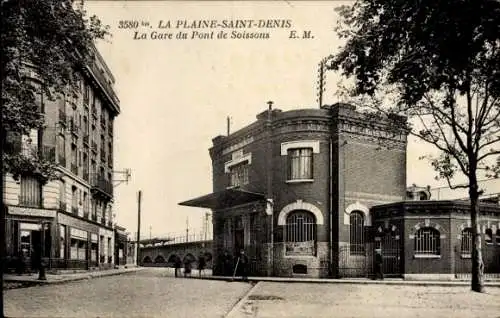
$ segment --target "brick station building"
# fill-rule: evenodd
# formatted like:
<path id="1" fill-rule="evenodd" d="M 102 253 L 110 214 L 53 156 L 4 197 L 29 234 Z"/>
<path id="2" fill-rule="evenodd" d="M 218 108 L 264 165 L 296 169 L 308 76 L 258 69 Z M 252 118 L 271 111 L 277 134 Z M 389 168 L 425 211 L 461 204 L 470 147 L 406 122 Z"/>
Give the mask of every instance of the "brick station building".
<path id="1" fill-rule="evenodd" d="M 384 257 L 384 272 L 389 275 L 418 279 L 414 274 L 444 274 L 449 275 L 467 271 L 471 258 L 464 253 L 471 247 L 466 202 L 410 201 L 404 200 L 428 200 L 429 196 L 427 189 L 406 189 L 406 157 L 407 135 L 402 131 L 395 131 L 387 119 L 381 118 L 375 121 L 345 103 L 314 109 L 301 109 L 283 112 L 272 108 L 257 115 L 257 121 L 227 136 L 215 137 L 210 152 L 213 168 L 213 193 L 179 203 L 185 206 L 208 208 L 213 210 L 214 256 L 214 275 L 233 275 L 224 266 L 223 254 L 236 255 L 243 248 L 250 259 L 250 276 L 367 277 L 373 273 L 373 250 L 382 246 Z M 489 240 L 488 267 L 494 272 L 500 261 L 500 223 L 500 209 L 497 204 L 481 208 L 489 213 L 482 224 L 498 236 Z M 462 255 L 456 247 L 464 241 L 465 246 Z"/>

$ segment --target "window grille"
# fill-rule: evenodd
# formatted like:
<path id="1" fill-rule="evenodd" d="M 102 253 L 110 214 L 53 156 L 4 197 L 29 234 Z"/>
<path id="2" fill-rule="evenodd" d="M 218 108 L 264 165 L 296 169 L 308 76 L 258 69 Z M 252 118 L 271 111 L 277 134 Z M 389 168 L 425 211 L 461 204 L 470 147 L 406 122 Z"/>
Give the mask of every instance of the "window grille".
<path id="1" fill-rule="evenodd" d="M 358 255 L 364 255 L 365 251 L 365 246 L 364 223 L 364 214 L 359 211 L 355 211 L 350 214 L 350 250 L 351 254 Z"/>
<path id="2" fill-rule="evenodd" d="M 461 242 L 461 254 L 471 254 L 472 252 L 473 237 L 472 230 L 471 228 L 467 228 L 462 231 Z"/>
<path id="3" fill-rule="evenodd" d="M 288 171 L 288 180 L 307 179 L 313 179 L 313 148 L 300 148 L 298 149 L 288 149 L 288 158 L 289 162 Z"/>
<path id="4" fill-rule="evenodd" d="M 287 242 L 300 242 L 315 241 L 316 237 L 316 228 L 315 217 L 311 213 L 304 211 L 296 211 L 298 212 L 293 212 L 288 215 L 286 223 L 286 230 L 285 237 Z"/>
<path id="5" fill-rule="evenodd" d="M 414 246 L 415 254 L 424 255 L 440 255 L 440 233 L 436 229 L 430 228 L 420 228 L 416 233 Z"/>

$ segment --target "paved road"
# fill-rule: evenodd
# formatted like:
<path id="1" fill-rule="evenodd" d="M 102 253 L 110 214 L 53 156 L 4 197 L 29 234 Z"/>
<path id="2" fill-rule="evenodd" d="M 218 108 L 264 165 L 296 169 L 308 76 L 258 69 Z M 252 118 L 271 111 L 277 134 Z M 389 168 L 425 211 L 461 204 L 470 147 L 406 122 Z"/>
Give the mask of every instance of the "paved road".
<path id="1" fill-rule="evenodd" d="M 487 293 L 481 294 L 471 292 L 469 287 L 403 286 L 370 285 L 327 284 L 278 283 L 261 282 L 251 290 L 246 301 L 242 301 L 228 317 L 333 317 L 337 318 L 348 317 L 365 318 L 386 317 L 396 317 L 400 318 L 411 317 L 440 318 L 459 317 L 470 318 L 474 317 L 489 318 L 500 318 L 500 288 L 494 287 L 486 289 Z"/>
<path id="2" fill-rule="evenodd" d="M 161 268 L 149 268 L 138 272 L 55 285 L 39 286 L 5 291 L 4 298 L 5 306 L 4 310 L 7 317 L 172 317 L 221 317 L 230 310 L 233 306 L 249 289 L 251 285 L 246 283 L 177 278 L 172 278 L 169 270 Z"/>

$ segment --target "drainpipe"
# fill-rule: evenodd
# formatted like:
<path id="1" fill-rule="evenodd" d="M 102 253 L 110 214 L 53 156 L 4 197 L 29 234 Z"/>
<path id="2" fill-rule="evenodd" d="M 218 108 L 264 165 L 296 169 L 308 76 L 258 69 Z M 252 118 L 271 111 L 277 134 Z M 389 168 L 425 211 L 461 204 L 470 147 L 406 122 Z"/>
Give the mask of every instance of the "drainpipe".
<path id="1" fill-rule="evenodd" d="M 273 276 L 274 272 L 274 207 L 272 203 L 273 198 L 272 183 L 272 172 L 273 174 L 272 163 L 273 158 L 272 149 L 272 109 L 273 101 L 267 102 L 268 106 L 268 115 L 266 123 L 266 128 L 268 137 L 267 144 L 267 183 L 266 187 L 267 189 L 266 208 L 269 204 L 270 215 L 270 219 L 269 240 L 270 246 L 268 249 L 268 276 Z"/>

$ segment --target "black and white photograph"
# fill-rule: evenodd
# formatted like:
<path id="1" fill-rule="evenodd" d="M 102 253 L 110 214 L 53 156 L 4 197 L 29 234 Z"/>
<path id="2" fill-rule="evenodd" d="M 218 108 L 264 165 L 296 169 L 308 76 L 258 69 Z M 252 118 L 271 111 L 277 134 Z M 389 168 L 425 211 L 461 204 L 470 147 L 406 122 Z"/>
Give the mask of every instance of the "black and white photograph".
<path id="1" fill-rule="evenodd" d="M 0 317 L 190 317 L 263 317 L 402 318 L 425 317 L 500 318 L 500 0 L 321 0 L 311 1 L 145 0 L 0 0 L 1 156 L 0 261 L 2 271 Z"/>

